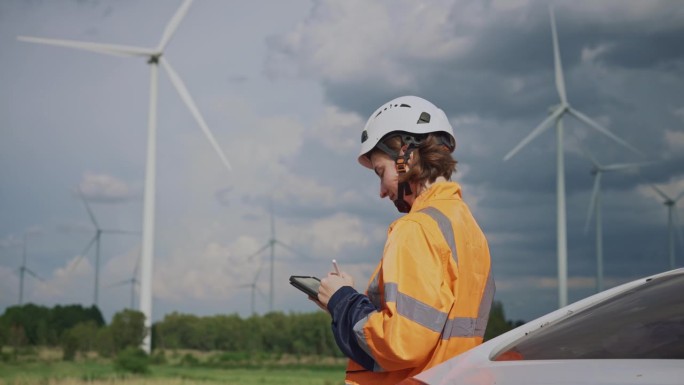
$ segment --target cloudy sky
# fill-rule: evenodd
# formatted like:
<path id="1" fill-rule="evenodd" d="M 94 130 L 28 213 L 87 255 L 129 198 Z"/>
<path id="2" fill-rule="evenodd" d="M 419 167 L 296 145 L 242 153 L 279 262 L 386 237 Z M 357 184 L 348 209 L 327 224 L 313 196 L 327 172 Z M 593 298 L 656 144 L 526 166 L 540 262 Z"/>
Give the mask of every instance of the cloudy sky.
<path id="1" fill-rule="evenodd" d="M 379 180 L 356 163 L 359 135 L 368 116 L 385 101 L 408 93 L 428 98 L 446 111 L 456 132 L 459 169 L 454 178 L 463 186 L 463 195 L 489 239 L 498 293 L 509 318 L 530 320 L 557 307 L 555 137 L 550 129 L 505 163 L 501 158 L 546 117 L 550 108 L 559 102 L 554 83 L 549 1 L 241 1 L 196 0 L 165 50 L 165 57 L 179 73 L 234 169 L 225 169 L 164 73 L 159 76 L 156 241 L 154 284 L 154 320 L 174 311 L 204 315 L 228 313 L 250 314 L 250 282 L 269 294 L 269 250 L 247 259 L 271 239 L 269 202 L 273 203 L 276 238 L 290 248 L 275 247 L 275 310 L 287 311 L 318 310 L 286 282 L 290 274 L 325 275 L 333 258 L 356 277 L 356 288 L 362 290 L 381 254 L 388 224 L 399 216 L 391 202 L 378 199 Z M 77 192 L 80 186 L 101 228 L 139 232 L 141 227 L 150 71 L 144 59 L 117 57 L 16 41 L 18 34 L 155 48 L 181 1 L 12 1 L 0 1 L 0 310 L 17 303 L 24 245 L 28 266 L 42 281 L 26 276 L 23 301 L 46 305 L 93 302 L 95 249 L 82 253 L 96 231 Z M 565 119 L 569 287 L 570 302 L 595 292 L 595 229 L 584 232 L 593 181 L 585 150 L 603 164 L 656 161 L 639 172 L 609 173 L 602 180 L 606 287 L 669 269 L 667 245 L 667 210 L 649 184 L 653 183 L 674 197 L 684 191 L 684 10 L 680 1 L 578 1 L 554 4 L 569 102 L 642 152 L 640 157 L 570 117 Z M 140 235 L 102 234 L 99 305 L 107 318 L 130 304 L 131 286 L 110 286 L 133 276 L 140 247 Z M 268 300 L 257 295 L 256 312 L 268 311 Z M 678 266 L 684 265 L 684 250 L 677 242 Z"/>

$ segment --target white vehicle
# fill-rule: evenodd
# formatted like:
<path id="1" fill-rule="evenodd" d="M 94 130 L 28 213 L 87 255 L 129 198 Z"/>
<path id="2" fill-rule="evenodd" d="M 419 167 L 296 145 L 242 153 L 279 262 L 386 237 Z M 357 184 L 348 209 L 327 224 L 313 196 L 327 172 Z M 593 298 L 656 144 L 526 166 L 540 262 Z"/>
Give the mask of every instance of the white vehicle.
<path id="1" fill-rule="evenodd" d="M 637 280 L 602 292 L 548 314 L 488 341 L 473 349 L 402 382 L 403 385 L 471 384 L 512 384 L 584 384 L 613 385 L 647 384 L 651 385 L 684 384 L 684 268 Z"/>

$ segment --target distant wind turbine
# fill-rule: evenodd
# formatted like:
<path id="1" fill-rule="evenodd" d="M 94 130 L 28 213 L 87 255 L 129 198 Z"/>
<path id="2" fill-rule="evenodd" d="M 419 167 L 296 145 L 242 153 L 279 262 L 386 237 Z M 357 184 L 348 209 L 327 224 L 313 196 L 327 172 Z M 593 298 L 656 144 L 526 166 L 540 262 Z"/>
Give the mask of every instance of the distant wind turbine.
<path id="1" fill-rule="evenodd" d="M 266 297 L 262 290 L 257 286 L 257 281 L 263 267 L 263 260 L 259 267 L 256 273 L 253 278 L 251 283 L 246 284 L 242 284 L 233 286 L 235 288 L 251 288 L 251 314 L 254 315 L 256 314 L 255 301 L 255 294 L 258 292 L 262 297 Z"/>
<path id="2" fill-rule="evenodd" d="M 595 214 L 596 238 L 597 277 L 596 286 L 597 292 L 603 291 L 604 287 L 603 280 L 604 276 L 603 271 L 603 256 L 602 233 L 601 204 L 601 189 L 600 187 L 602 175 L 605 172 L 621 171 L 631 169 L 635 169 L 653 162 L 628 163 L 605 165 L 600 164 L 591 154 L 583 149 L 585 156 L 591 161 L 592 165 L 591 173 L 594 177 L 594 185 L 587 217 L 585 225 L 585 232 L 587 231 L 593 214 Z"/>
<path id="3" fill-rule="evenodd" d="M 140 259 L 140 254 L 138 254 L 133 272 L 131 278 L 130 278 L 113 283 L 107 286 L 111 288 L 130 284 L 131 288 L 130 309 L 133 310 L 135 309 L 135 295 L 136 287 L 139 286 L 140 282 L 137 278 Z"/>
<path id="4" fill-rule="evenodd" d="M 269 301 L 269 311 L 273 311 L 274 297 L 274 271 L 275 249 L 276 244 L 297 255 L 303 255 L 276 238 L 273 208 L 272 202 L 270 202 L 270 218 L 271 236 L 267 243 L 264 246 L 254 253 L 247 257 L 248 261 L 267 249 L 270 248 L 270 278 Z"/>
<path id="5" fill-rule="evenodd" d="M 140 234 L 137 232 L 123 230 L 105 229 L 101 229 L 80 187 L 77 187 L 78 194 L 84 205 L 89 215 L 91 221 L 95 229 L 95 234 L 78 257 L 77 261 L 72 266 L 71 271 L 79 264 L 81 260 L 88 252 L 94 244 L 96 248 L 95 257 L 95 275 L 93 304 L 98 307 L 99 295 L 100 252 L 101 250 L 101 237 L 103 233 L 116 234 Z"/>
<path id="6" fill-rule="evenodd" d="M 19 40 L 28 42 L 60 46 L 116 56 L 141 57 L 147 58 L 151 73 L 149 111 L 147 152 L 144 193 L 141 292 L 140 308 L 145 316 L 145 327 L 151 331 L 152 321 L 152 287 L 154 243 L 154 233 L 156 169 L 156 147 L 158 68 L 160 63 L 167 73 L 171 82 L 186 105 L 225 166 L 230 170 L 231 166 L 215 138 L 209 129 L 181 78 L 163 56 L 163 51 L 190 7 L 192 0 L 185 0 L 168 23 L 165 29 L 160 42 L 156 48 L 147 48 L 64 40 L 19 36 Z M 151 338 L 149 332 L 143 342 L 143 349 L 149 354 L 151 350 Z"/>
<path id="7" fill-rule="evenodd" d="M 640 152 L 623 140 L 582 113 L 570 106 L 567 99 L 555 23 L 553 8 L 549 6 L 553 43 L 556 87 L 560 100 L 560 104 L 554 106 L 550 116 L 543 121 L 526 137 L 504 157 L 504 161 L 509 160 L 525 146 L 548 128 L 554 121 L 556 125 L 557 167 L 557 246 L 558 268 L 559 300 L 559 307 L 567 306 L 567 241 L 565 195 L 563 131 L 562 119 L 565 114 L 569 114 L 601 133 L 627 148 L 639 154 Z"/>
<path id="8" fill-rule="evenodd" d="M 679 194 L 676 198 L 672 198 L 655 185 L 650 185 L 663 199 L 663 204 L 668 208 L 668 245 L 670 269 L 674 269 L 676 264 L 675 257 L 674 237 L 676 232 L 681 244 L 682 240 L 680 230 L 680 223 L 676 208 L 677 203 L 684 195 L 684 191 Z M 683 249 L 684 245 L 682 245 Z"/>
<path id="9" fill-rule="evenodd" d="M 45 281 L 26 266 L 27 260 L 27 243 L 28 237 L 26 232 L 23 237 L 22 265 L 19 269 L 20 278 L 19 293 L 19 297 L 18 304 L 21 306 L 23 303 L 24 279 L 25 274 L 27 273 L 33 277 L 41 281 Z"/>

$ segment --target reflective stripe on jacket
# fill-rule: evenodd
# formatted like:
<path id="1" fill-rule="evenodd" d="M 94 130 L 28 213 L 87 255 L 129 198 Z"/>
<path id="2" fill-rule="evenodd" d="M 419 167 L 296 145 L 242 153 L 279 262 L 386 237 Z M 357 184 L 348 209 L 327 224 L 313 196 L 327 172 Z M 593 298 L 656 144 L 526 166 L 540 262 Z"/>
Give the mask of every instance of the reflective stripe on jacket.
<path id="1" fill-rule="evenodd" d="M 361 384 L 394 384 L 480 344 L 483 338 L 494 293 L 494 283 L 490 273 L 490 257 L 486 239 L 461 197 L 459 184 L 451 182 L 435 183 L 417 198 L 408 214 L 397 220 L 390 227 L 382 259 L 372 276 L 365 296 L 348 287 L 341 288 L 330 300 L 328 307 L 333 318 L 333 332 L 339 347 L 351 359 L 347 369 L 347 381 Z"/>

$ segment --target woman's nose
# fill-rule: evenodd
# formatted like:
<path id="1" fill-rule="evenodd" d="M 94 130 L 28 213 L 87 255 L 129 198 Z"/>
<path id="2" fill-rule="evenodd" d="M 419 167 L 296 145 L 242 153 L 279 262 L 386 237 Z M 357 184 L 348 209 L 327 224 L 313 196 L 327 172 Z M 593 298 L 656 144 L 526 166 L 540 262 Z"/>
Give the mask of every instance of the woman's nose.
<path id="1" fill-rule="evenodd" d="M 387 191 L 384 187 L 382 183 L 380 185 L 380 198 L 384 198 L 388 196 L 388 192 Z"/>

